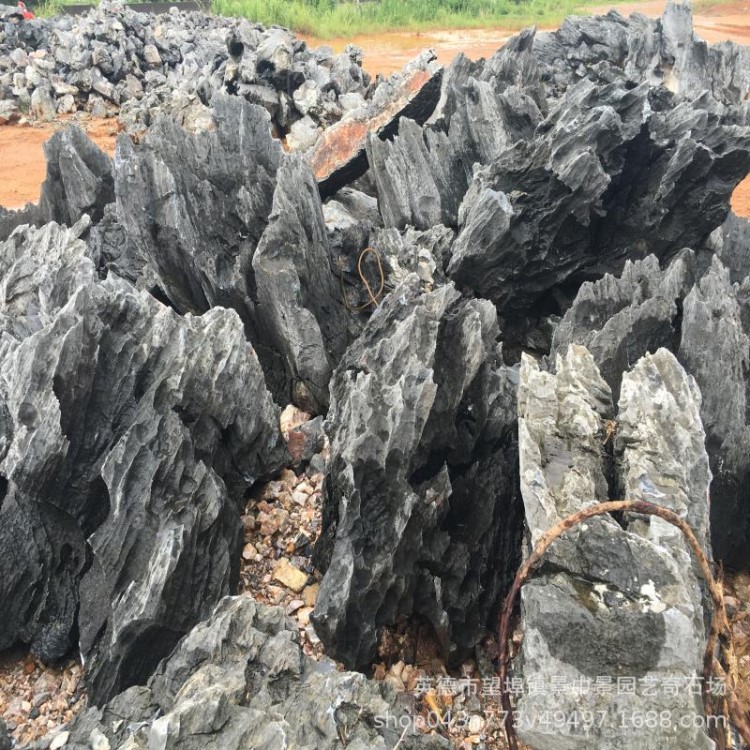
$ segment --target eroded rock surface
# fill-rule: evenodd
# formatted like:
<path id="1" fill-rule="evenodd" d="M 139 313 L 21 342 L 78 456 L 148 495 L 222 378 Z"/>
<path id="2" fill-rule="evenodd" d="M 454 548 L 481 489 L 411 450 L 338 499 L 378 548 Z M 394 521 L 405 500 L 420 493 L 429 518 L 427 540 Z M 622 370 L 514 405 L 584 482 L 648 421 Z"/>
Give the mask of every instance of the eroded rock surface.
<path id="1" fill-rule="evenodd" d="M 207 620 L 197 625 L 159 666 L 147 686 L 131 688 L 100 709 L 88 709 L 71 723 L 66 749 L 89 750 L 99 736 L 114 750 L 167 747 L 177 750 L 202 750 L 206 748 L 274 750 L 287 745 L 303 750 L 338 749 L 343 745 L 354 750 L 391 750 L 401 739 L 400 747 L 416 750 L 447 750 L 451 743 L 438 736 L 425 736 L 405 731 L 395 720 L 407 717 L 408 709 L 387 683 L 374 683 L 358 673 L 339 672 L 329 659 L 317 662 L 302 654 L 297 625 L 284 615 L 283 609 L 255 603 L 249 596 L 223 598 Z"/>
<path id="2" fill-rule="evenodd" d="M 278 410 L 266 389 L 260 365 L 235 312 L 217 308 L 200 317 L 182 316 L 113 275 L 100 283 L 84 242 L 71 231 L 50 223 L 41 229 L 19 229 L 0 249 L 2 292 L 0 303 L 0 399 L 2 502 L 0 509 L 1 591 L 6 613 L 0 626 L 1 647 L 25 641 L 43 661 L 56 661 L 68 652 L 76 635 L 87 668 L 92 701 L 99 702 L 146 678 L 159 660 L 236 583 L 241 535 L 239 505 L 244 491 L 260 477 L 279 468 L 283 458 L 278 426 Z"/>
<path id="3" fill-rule="evenodd" d="M 106 206 L 114 201 L 114 184 L 112 160 L 78 127 L 73 125 L 55 133 L 44 145 L 45 156 L 47 165 L 45 182 L 42 184 L 40 202 L 16 211 L 0 210 L 0 240 L 5 240 L 16 227 L 26 224 L 41 226 L 49 222 L 72 226 L 86 214 L 93 222 L 101 221 Z"/>
<path id="4" fill-rule="evenodd" d="M 660 519 L 628 516 L 621 523 L 609 516 L 596 517 L 574 528 L 553 545 L 542 568 L 521 590 L 521 612 L 524 637 L 519 670 L 526 687 L 517 704 L 518 714 L 529 718 L 518 733 L 525 743 L 544 750 L 580 748 L 711 748 L 715 745 L 698 725 L 703 712 L 699 687 L 710 602 L 702 596 L 698 570 L 682 532 Z M 575 344 L 557 358 L 555 374 L 542 371 L 531 358 L 523 358 L 519 389 L 519 443 L 521 483 L 530 543 L 568 514 L 613 497 L 644 500 L 670 509 L 689 522 L 707 552 L 708 548 L 708 495 L 710 474 L 697 385 L 667 349 L 643 356 L 623 377 L 618 411 L 589 351 Z M 585 727 L 534 721 L 534 717 L 559 715 L 567 716 L 590 710 L 596 718 Z M 664 712 L 671 720 L 657 726 L 639 726 L 631 719 L 648 711 Z M 607 421 L 617 418 L 617 436 L 608 437 Z M 626 679 L 635 686 L 633 694 L 620 689 Z M 682 686 L 675 691 L 664 687 L 669 684 Z M 679 724 L 687 716 L 691 727 Z"/>
<path id="5" fill-rule="evenodd" d="M 379 627 L 394 623 L 399 616 L 422 616 L 432 625 L 447 656 L 460 659 L 483 635 L 517 561 L 519 532 L 515 432 L 516 371 L 502 364 L 495 310 L 487 300 L 464 300 L 451 284 L 425 293 L 414 273 L 387 297 L 370 319 L 361 337 L 348 349 L 331 382 L 331 408 L 325 425 L 332 445 L 327 472 L 323 535 L 317 553 L 326 571 L 313 615 L 317 632 L 330 654 L 351 666 L 366 666 L 375 651 Z"/>
<path id="6" fill-rule="evenodd" d="M 748 314 L 747 277 L 742 284 L 732 283 L 730 271 L 715 254 L 703 270 L 700 257 L 686 249 L 662 271 L 655 257 L 627 265 L 619 279 L 606 274 L 600 281 L 584 284 L 554 334 L 552 356 L 563 352 L 571 342 L 587 345 L 609 387 L 618 395 L 622 376 L 640 356 L 664 346 L 674 352 L 685 369 L 695 378 L 702 394 L 701 417 L 707 436 L 706 445 L 711 463 L 711 529 L 714 555 L 734 567 L 742 568 L 750 564 L 747 545 L 750 538 L 750 468 L 747 457 L 750 446 L 750 430 L 747 409 L 750 374 L 750 321 Z M 732 263 L 749 250 L 741 232 L 726 240 L 721 254 Z M 728 231 L 734 233 L 738 220 L 734 219 Z"/>
<path id="7" fill-rule="evenodd" d="M 158 287 L 178 312 L 202 313 L 217 305 L 237 310 L 262 363 L 269 386 L 279 404 L 296 398 L 299 405 L 311 411 L 325 410 L 328 401 L 327 386 L 330 374 L 348 341 L 342 296 L 332 269 L 320 198 L 309 167 L 299 156 L 284 155 L 280 144 L 271 137 L 268 113 L 235 97 L 221 96 L 214 101 L 215 130 L 192 135 L 165 118 L 152 128 L 140 146 L 123 137 L 118 142 L 116 178 L 117 216 L 127 236 L 155 276 Z"/>

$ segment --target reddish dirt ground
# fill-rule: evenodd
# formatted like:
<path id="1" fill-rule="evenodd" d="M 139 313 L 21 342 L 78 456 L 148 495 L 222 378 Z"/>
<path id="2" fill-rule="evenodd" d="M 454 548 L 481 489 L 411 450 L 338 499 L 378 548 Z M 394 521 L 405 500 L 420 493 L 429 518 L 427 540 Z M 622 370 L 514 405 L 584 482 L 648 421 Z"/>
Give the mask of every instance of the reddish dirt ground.
<path id="1" fill-rule="evenodd" d="M 447 63 L 461 51 L 475 59 L 492 55 L 515 31 L 499 29 L 452 30 L 424 32 L 395 32 L 324 41 L 306 37 L 311 45 L 328 44 L 339 53 L 348 44 L 355 44 L 365 50 L 364 66 L 370 73 L 387 75 L 400 69 L 424 49 L 433 48 L 441 62 Z M 45 165 L 42 145 L 61 123 L 40 126 L 0 126 L 0 206 L 17 208 L 29 201 L 37 201 L 45 172 Z M 741 0 L 702 9 L 694 17 L 697 34 L 711 43 L 729 39 L 750 45 L 750 0 Z M 83 121 L 82 125 L 104 150 L 113 154 L 116 134 L 115 120 Z M 643 2 L 625 2 L 614 6 L 623 16 L 637 11 L 653 17 L 661 15 L 667 0 L 647 0 Z M 738 187 L 733 198 L 733 208 L 739 215 L 750 216 L 750 177 Z M 602 5 L 595 12 L 605 13 L 612 6 Z"/>

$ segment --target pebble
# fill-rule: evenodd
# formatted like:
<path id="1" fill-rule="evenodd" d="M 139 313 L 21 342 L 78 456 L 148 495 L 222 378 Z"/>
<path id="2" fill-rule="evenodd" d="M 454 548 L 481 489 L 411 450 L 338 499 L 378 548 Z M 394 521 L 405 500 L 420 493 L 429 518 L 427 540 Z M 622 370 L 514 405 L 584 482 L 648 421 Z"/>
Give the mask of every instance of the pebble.
<path id="1" fill-rule="evenodd" d="M 304 604 L 310 607 L 314 607 L 315 603 L 320 587 L 320 583 L 313 583 L 305 588 L 302 594 L 302 597 L 304 601 Z"/>
<path id="2" fill-rule="evenodd" d="M 292 494 L 292 500 L 299 505 L 303 506 L 307 503 L 308 499 L 308 493 L 303 492 L 298 487 Z"/>
<path id="3" fill-rule="evenodd" d="M 273 578 L 297 593 L 301 592 L 307 583 L 308 577 L 305 573 L 296 568 L 285 558 L 281 558 L 274 571 Z"/>
<path id="4" fill-rule="evenodd" d="M 286 608 L 286 614 L 291 615 L 306 604 L 302 599 L 296 599 L 289 602 Z"/>
<path id="5" fill-rule="evenodd" d="M 306 628 L 310 623 L 310 616 L 314 608 L 308 607 L 304 607 L 299 609 L 296 614 L 299 625 L 303 628 Z"/>
<path id="6" fill-rule="evenodd" d="M 50 750 L 58 750 L 66 745 L 70 735 L 70 732 L 64 731 L 57 735 L 52 741 L 49 746 Z"/>

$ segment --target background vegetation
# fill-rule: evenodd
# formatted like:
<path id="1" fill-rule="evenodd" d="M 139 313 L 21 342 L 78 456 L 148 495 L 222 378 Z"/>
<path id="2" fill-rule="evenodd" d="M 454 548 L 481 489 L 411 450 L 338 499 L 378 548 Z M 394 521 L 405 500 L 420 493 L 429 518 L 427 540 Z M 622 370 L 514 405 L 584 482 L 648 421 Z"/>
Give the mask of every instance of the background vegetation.
<path id="1" fill-rule="evenodd" d="M 360 2 L 330 0 L 213 0 L 213 11 L 224 15 L 243 16 L 267 24 L 277 24 L 321 38 L 346 36 L 395 30 L 424 30 L 440 28 L 473 28 L 485 26 L 500 26 L 514 29 L 533 24 L 551 23 L 565 17 L 581 6 L 581 0 L 370 0 Z"/>
<path id="2" fill-rule="evenodd" d="M 515 30 L 531 25 L 554 25 L 571 13 L 586 13 L 588 9 L 609 4 L 616 4 L 619 0 L 360 0 L 232 0 L 198 0 L 201 6 L 220 15 L 243 17 L 268 25 L 281 25 L 301 33 L 324 39 L 401 30 L 412 31 L 491 27 L 499 27 Z M 34 10 L 41 15 L 52 15 L 59 12 L 61 5 L 85 4 L 86 0 L 41 0 L 41 4 Z M 728 0 L 694 0 L 693 11 Z M 127 0 L 134 4 L 139 0 Z"/>

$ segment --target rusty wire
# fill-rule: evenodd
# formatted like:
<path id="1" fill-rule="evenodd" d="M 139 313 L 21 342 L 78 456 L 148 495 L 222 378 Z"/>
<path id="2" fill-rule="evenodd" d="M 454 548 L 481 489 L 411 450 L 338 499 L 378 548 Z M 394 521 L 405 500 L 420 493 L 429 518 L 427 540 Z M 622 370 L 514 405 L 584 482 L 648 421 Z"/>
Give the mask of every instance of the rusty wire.
<path id="1" fill-rule="evenodd" d="M 351 312 L 360 312 L 370 306 L 376 309 L 385 286 L 385 276 L 379 252 L 374 247 L 366 247 L 361 252 L 358 259 L 357 266 L 358 274 L 369 296 L 369 300 L 361 306 L 352 306 L 348 301 L 344 283 L 343 274 L 340 269 L 339 275 L 341 286 L 343 302 L 346 308 Z M 374 293 L 367 279 L 363 269 L 363 260 L 367 254 L 372 254 L 375 258 L 380 279 L 379 290 Z"/>
<path id="2" fill-rule="evenodd" d="M 518 742 L 515 732 L 513 711 L 507 686 L 507 677 L 510 660 L 508 645 L 510 623 L 515 601 L 522 586 L 535 566 L 540 563 L 544 554 L 554 541 L 571 528 L 590 518 L 618 511 L 627 511 L 656 516 L 679 528 L 687 540 L 699 565 L 714 605 L 714 611 L 704 656 L 702 694 L 704 711 L 707 716 L 712 715 L 713 701 L 707 686 L 712 675 L 725 678 L 726 674 L 715 656 L 720 633 L 728 627 L 722 590 L 714 578 L 709 561 L 689 524 L 672 511 L 649 502 L 624 500 L 598 503 L 587 507 L 567 517 L 544 533 L 528 558 L 518 571 L 503 604 L 499 624 L 499 678 L 506 736 L 510 750 L 518 750 Z M 750 728 L 735 697 L 731 695 L 726 701 L 731 720 L 738 730 L 744 742 L 750 745 Z"/>

